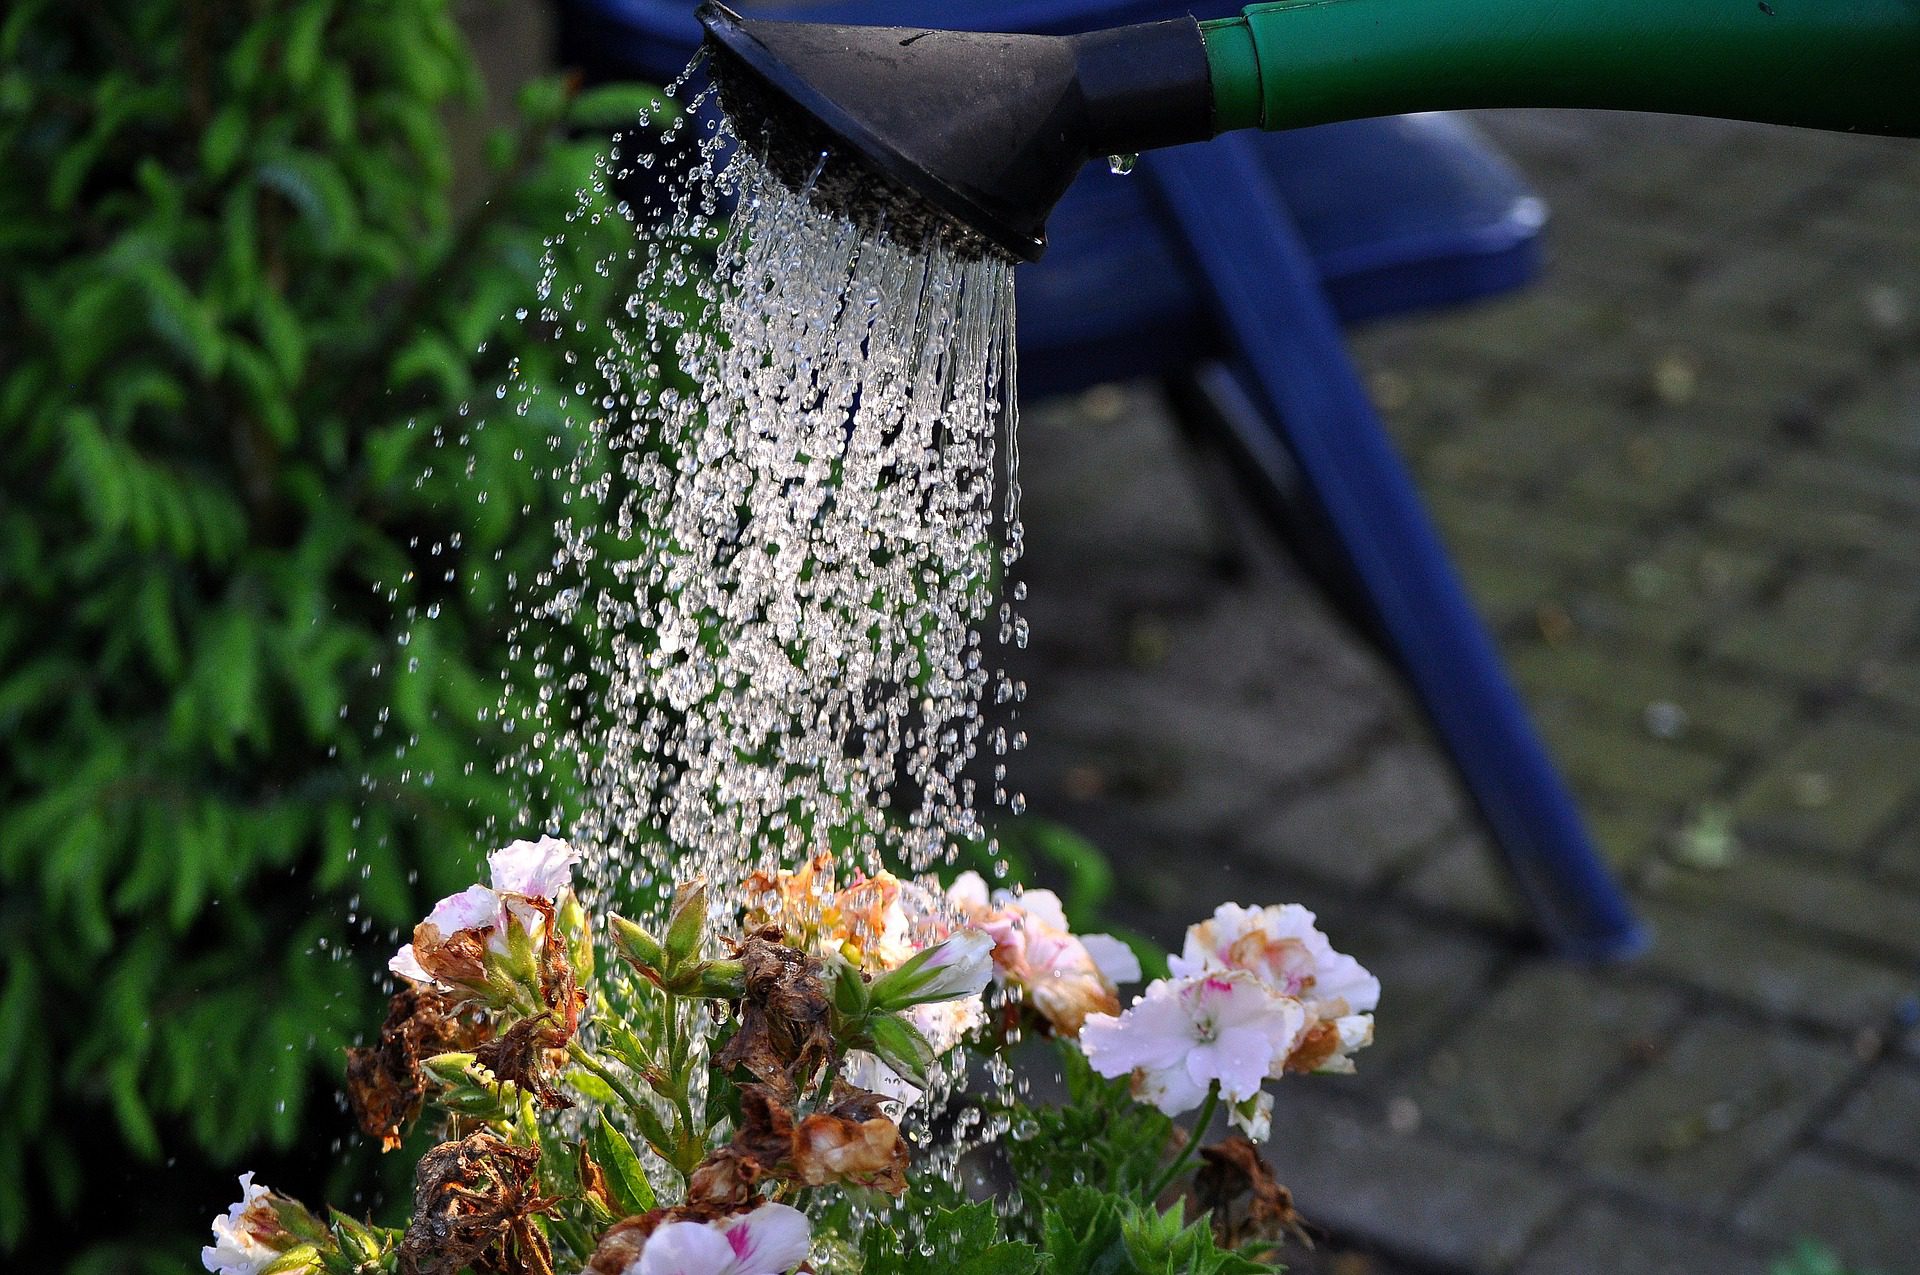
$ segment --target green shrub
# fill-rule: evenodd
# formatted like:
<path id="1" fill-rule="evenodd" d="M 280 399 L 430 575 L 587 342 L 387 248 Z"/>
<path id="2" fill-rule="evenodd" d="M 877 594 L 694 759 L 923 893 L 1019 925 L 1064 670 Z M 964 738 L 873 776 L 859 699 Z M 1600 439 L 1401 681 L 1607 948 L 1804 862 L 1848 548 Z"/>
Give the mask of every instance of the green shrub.
<path id="1" fill-rule="evenodd" d="M 486 818 L 512 818 L 473 725 L 507 663 L 510 574 L 537 571 L 558 491 L 521 453 L 568 438 L 555 393 L 466 434 L 499 379 L 569 386 L 592 332 L 537 330 L 511 317 L 534 298 L 544 236 L 566 222 L 597 147 L 565 139 L 563 125 L 632 119 L 634 92 L 571 96 L 557 83 L 528 90 L 515 129 L 494 140 L 486 199 L 467 215 L 452 207 L 447 110 L 477 93 L 476 72 L 443 0 L 98 0 L 85 4 L 16 0 L 0 23 L 0 440 L 0 938 L 6 957 L 0 981 L 0 1247 L 87 1205 L 95 1236 L 108 1234 L 90 1189 L 180 1156 L 203 1163 L 297 1140 L 338 1075 L 342 1046 L 378 1014 L 367 961 L 326 957 L 372 949 L 472 871 L 460 852 Z M 579 319 L 613 305 L 611 281 L 561 264 Z M 567 227 L 582 260 L 600 257 L 626 224 L 582 218 Z"/>

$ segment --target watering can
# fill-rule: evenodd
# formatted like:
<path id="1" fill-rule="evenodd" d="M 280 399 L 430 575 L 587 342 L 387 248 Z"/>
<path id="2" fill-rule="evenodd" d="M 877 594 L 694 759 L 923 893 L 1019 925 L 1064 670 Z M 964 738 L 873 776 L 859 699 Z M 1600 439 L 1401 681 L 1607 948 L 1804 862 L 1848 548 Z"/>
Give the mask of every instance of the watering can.
<path id="1" fill-rule="evenodd" d="M 1045 219 L 1088 158 L 1176 146 L 1247 128 L 1277 129 L 1415 111 L 1504 106 L 1612 108 L 1714 116 L 1850 131 L 1920 136 L 1920 0 L 1271 0 L 1222 19 L 1146 22 L 1066 37 L 748 20 L 711 0 L 699 10 L 729 109 L 752 144 L 755 132 L 777 172 L 787 164 L 852 214 L 912 227 L 917 210 L 930 209 L 986 247 L 1029 261 L 1045 251 Z M 815 156 L 828 147 L 863 169 L 839 180 L 816 172 Z"/>

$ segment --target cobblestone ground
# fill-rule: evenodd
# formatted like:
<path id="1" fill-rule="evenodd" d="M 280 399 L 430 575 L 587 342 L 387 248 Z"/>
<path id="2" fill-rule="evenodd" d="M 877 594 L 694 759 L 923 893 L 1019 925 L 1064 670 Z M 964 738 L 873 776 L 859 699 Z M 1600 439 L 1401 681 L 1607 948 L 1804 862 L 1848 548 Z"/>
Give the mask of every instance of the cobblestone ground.
<path id="1" fill-rule="evenodd" d="M 1601 841 L 1659 934 L 1651 954 L 1623 968 L 1583 969 L 1545 959 L 1528 943 L 1479 826 L 1393 675 L 1281 557 L 1252 547 L 1196 476 L 1153 390 L 1127 386 L 1030 409 L 1024 438 L 1035 651 L 1027 771 L 1033 807 L 1096 838 L 1123 868 L 1125 917 L 1168 941 L 1220 899 L 1303 901 L 1385 980 L 1378 1039 L 1355 1078 L 1286 1082 L 1269 1157 L 1330 1240 L 1296 1267 L 1342 1275 L 1400 1272 L 1757 1272 L 1800 1237 L 1822 1237 L 1854 1264 L 1888 1273 L 1920 1271 L 1920 452 L 1920 146 L 1751 127 L 1623 116 L 1494 114 L 1483 120 L 1551 201 L 1554 263 L 1545 282 L 1517 299 L 1360 334 L 1358 358 Z"/>

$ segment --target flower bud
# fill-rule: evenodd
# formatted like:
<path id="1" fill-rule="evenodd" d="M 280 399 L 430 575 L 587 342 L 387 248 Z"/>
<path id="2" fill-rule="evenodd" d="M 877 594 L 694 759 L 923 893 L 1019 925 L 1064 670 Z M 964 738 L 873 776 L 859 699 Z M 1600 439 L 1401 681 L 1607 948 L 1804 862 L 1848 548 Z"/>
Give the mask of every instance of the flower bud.
<path id="1" fill-rule="evenodd" d="M 672 901 L 664 944 L 666 969 L 670 972 L 698 957 L 701 947 L 708 905 L 707 884 L 705 878 L 695 878 L 677 887 Z"/>
<path id="2" fill-rule="evenodd" d="M 477 1060 L 472 1052 L 448 1052 L 429 1057 L 421 1062 L 422 1069 L 438 1083 L 449 1086 L 465 1083 L 470 1079 L 470 1070 Z"/>
<path id="3" fill-rule="evenodd" d="M 591 981 L 595 966 L 590 923 L 587 913 L 574 891 L 566 890 L 557 906 L 555 921 L 558 932 L 564 941 L 576 981 L 582 985 Z"/>
<path id="4" fill-rule="evenodd" d="M 981 930 L 962 930 L 934 947 L 924 950 L 874 982 L 868 990 L 873 1004 L 881 1010 L 895 1011 L 933 1002 L 958 999 L 982 992 L 992 976 L 993 939 Z"/>
<path id="5" fill-rule="evenodd" d="M 743 963 L 737 960 L 717 960 L 702 963 L 697 978 L 688 994 L 693 996 L 718 999 L 737 999 L 745 994 L 745 977 Z"/>
<path id="6" fill-rule="evenodd" d="M 664 954 L 661 944 L 643 927 L 617 914 L 609 914 L 609 930 L 611 939 L 619 954 L 644 974 L 658 975 L 664 964 Z"/>
<path id="7" fill-rule="evenodd" d="M 867 1026 L 874 1053 L 900 1077 L 923 1089 L 927 1086 L 927 1070 L 935 1059 L 934 1049 L 926 1037 L 905 1018 L 894 1014 L 881 1014 L 872 1018 Z"/>
<path id="8" fill-rule="evenodd" d="M 857 965 L 841 963 L 836 970 L 832 990 L 834 1008 L 844 1022 L 851 1024 L 861 1023 L 869 1014 L 871 1007 L 868 987 Z"/>

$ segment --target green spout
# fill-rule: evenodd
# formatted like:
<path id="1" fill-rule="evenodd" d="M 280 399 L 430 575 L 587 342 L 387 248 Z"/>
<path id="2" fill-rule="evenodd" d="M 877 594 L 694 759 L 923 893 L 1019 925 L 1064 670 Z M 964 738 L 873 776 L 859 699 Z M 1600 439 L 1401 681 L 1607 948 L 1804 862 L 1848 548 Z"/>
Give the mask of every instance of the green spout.
<path id="1" fill-rule="evenodd" d="M 1510 106 L 1607 108 L 1723 117 L 1850 131 L 1920 136 L 1920 0 L 1277 0 L 1248 7 L 1240 17 L 1201 23 L 1213 83 L 1215 131 L 1254 127 L 1275 129 L 1416 111 Z"/>

